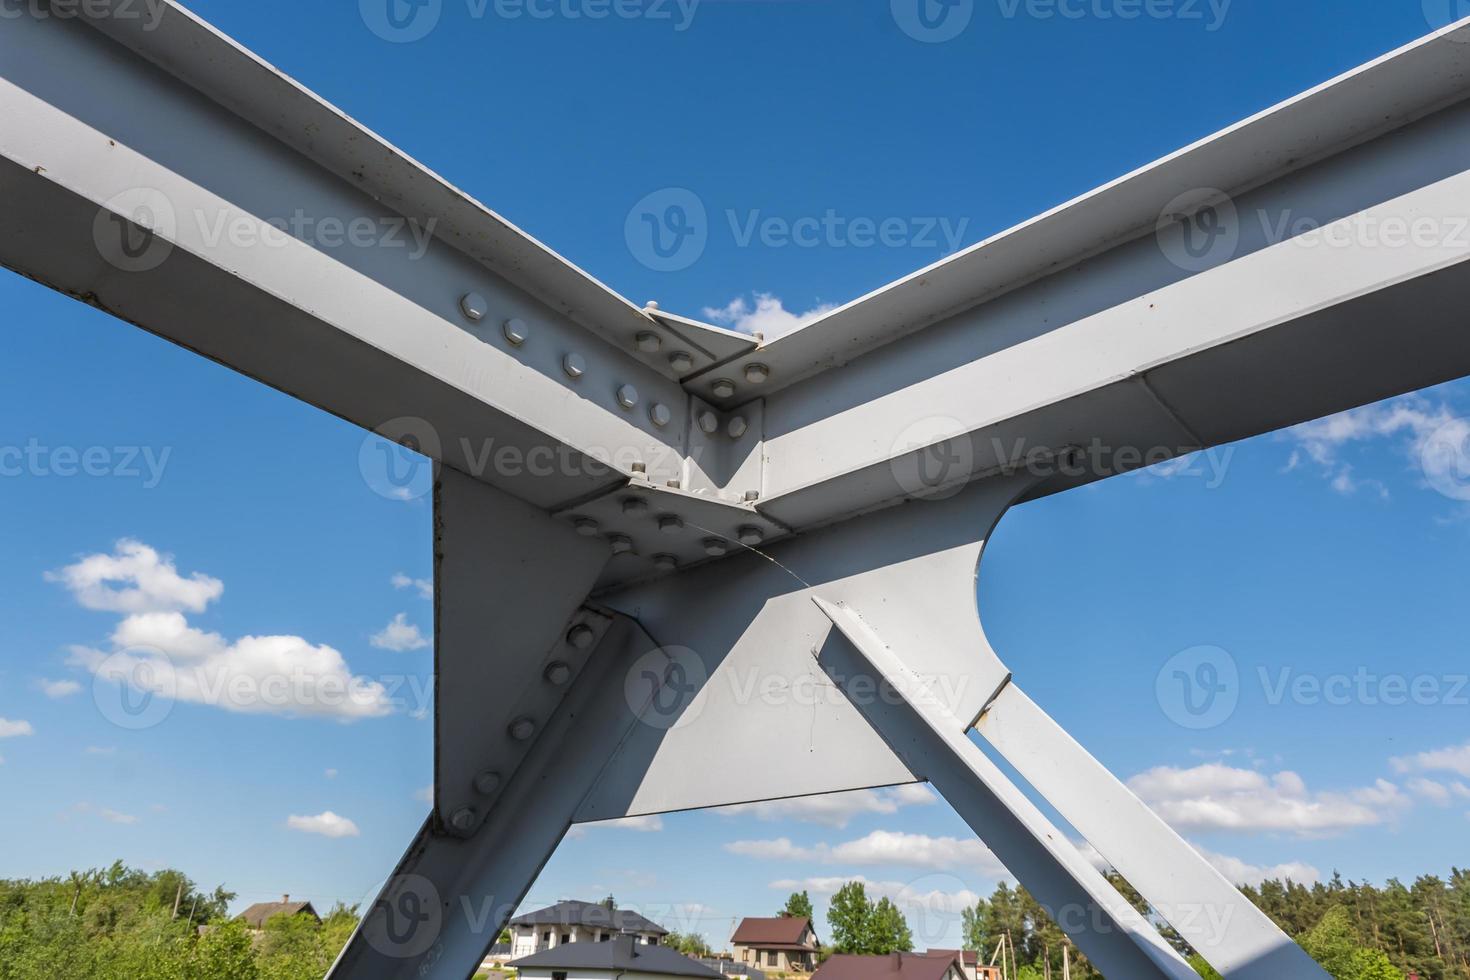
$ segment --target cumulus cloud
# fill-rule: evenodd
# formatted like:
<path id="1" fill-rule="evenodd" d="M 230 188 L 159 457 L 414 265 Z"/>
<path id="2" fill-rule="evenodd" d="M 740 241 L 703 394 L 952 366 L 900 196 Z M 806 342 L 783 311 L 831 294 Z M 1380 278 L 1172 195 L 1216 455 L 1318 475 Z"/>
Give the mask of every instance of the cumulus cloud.
<path id="1" fill-rule="evenodd" d="M 645 815 L 619 818 L 609 820 L 578 824 L 570 829 L 567 836 L 572 839 L 578 839 L 586 836 L 587 832 L 594 829 L 607 829 L 622 830 L 643 833 L 653 833 L 660 832 L 665 828 L 660 815 Z"/>
<path id="2" fill-rule="evenodd" d="M 886 789 L 863 790 L 729 806 L 718 810 L 725 815 L 750 814 L 763 821 L 794 820 L 842 829 L 855 817 L 871 814 L 884 815 L 892 814 L 905 806 L 934 804 L 937 798 L 925 784 L 909 784 Z"/>
<path id="3" fill-rule="evenodd" d="M 103 819 L 115 824 L 124 825 L 132 825 L 138 823 L 138 817 L 107 808 L 102 808 L 98 813 Z"/>
<path id="4" fill-rule="evenodd" d="M 953 930 L 958 927 L 963 910 L 974 907 L 984 896 L 972 890 L 956 877 L 946 874 L 930 874 L 911 881 L 875 880 L 859 875 L 822 876 L 778 879 L 769 883 L 768 888 L 778 892 L 806 891 L 818 898 L 829 898 L 848 882 L 855 881 L 862 883 L 869 899 L 886 897 L 906 911 L 914 928 L 916 940 L 928 943 L 936 941 L 954 942 Z"/>
<path id="5" fill-rule="evenodd" d="M 1189 769 L 1159 767 L 1136 775 L 1127 782 L 1130 788 L 1176 829 L 1251 832 L 1282 832 L 1305 836 L 1323 836 L 1352 828 L 1385 824 L 1413 805 L 1411 800 L 1395 784 L 1380 779 L 1372 785 L 1343 792 L 1310 792 L 1299 774 L 1285 770 L 1272 775 L 1213 763 Z"/>
<path id="6" fill-rule="evenodd" d="M 860 838 L 832 845 L 821 843 L 809 846 L 796 845 L 789 839 L 735 841 L 725 844 L 725 850 L 733 854 L 765 860 L 795 860 L 819 863 L 865 866 L 891 866 L 920 869 L 951 870 L 962 867 L 994 875 L 1004 874 L 1005 870 L 999 861 L 977 838 L 938 837 L 894 831 L 878 830 Z"/>
<path id="7" fill-rule="evenodd" d="M 429 641 L 421 632 L 418 626 L 407 622 L 405 613 L 398 613 L 382 630 L 371 637 L 370 642 L 375 647 L 397 652 L 403 652 L 420 649 L 429 646 Z"/>
<path id="8" fill-rule="evenodd" d="M 1463 745 L 1447 747 L 1391 759 L 1390 761 L 1396 772 L 1403 773 L 1419 771 L 1439 771 L 1452 772 L 1464 777 L 1470 778 L 1470 741 Z"/>
<path id="9" fill-rule="evenodd" d="M 0 718 L 0 738 L 8 738 L 34 735 L 33 727 L 29 722 L 22 720 L 16 721 Z"/>
<path id="10" fill-rule="evenodd" d="M 107 681 L 171 699 L 214 706 L 235 712 L 335 718 L 350 720 L 388 715 L 393 709 L 385 685 L 353 674 L 340 651 L 293 635 L 248 635 L 235 640 L 191 626 L 181 609 L 200 610 L 223 593 L 223 584 L 201 572 L 184 579 L 169 559 L 162 559 L 154 549 L 135 541 L 123 541 L 114 555 L 92 555 L 55 574 L 86 608 L 128 612 L 111 633 L 109 650 L 73 645 L 69 662 Z"/>
<path id="11" fill-rule="evenodd" d="M 785 309 L 781 299 L 766 293 L 755 293 L 753 306 L 743 297 L 737 297 L 723 307 L 705 307 L 702 314 L 717 324 L 726 325 L 738 331 L 758 336 L 770 341 L 790 333 L 825 315 L 837 307 L 833 304 L 823 304 L 803 313 L 794 313 Z"/>
<path id="12" fill-rule="evenodd" d="M 400 590 L 414 590 L 422 599 L 433 600 L 434 585 L 431 579 L 415 579 L 401 572 L 393 575 L 390 581 L 394 588 Z"/>
<path id="13" fill-rule="evenodd" d="M 1220 854 L 1196 846 L 1197 851 L 1232 883 L 1238 886 L 1247 885 L 1257 887 L 1267 880 L 1288 880 L 1305 885 L 1311 885 L 1320 880 L 1321 874 L 1317 868 L 1303 862 L 1288 862 L 1267 866 L 1255 865 L 1235 857 Z"/>
<path id="14" fill-rule="evenodd" d="M 1432 451 L 1438 444 L 1463 446 L 1470 437 L 1470 420 L 1458 418 L 1445 404 L 1435 404 L 1421 395 L 1408 395 L 1301 424 L 1287 430 L 1284 437 L 1296 443 L 1286 467 L 1289 472 L 1305 465 L 1316 467 L 1335 492 L 1349 496 L 1365 488 L 1387 499 L 1389 489 L 1376 479 L 1360 479 L 1344 456 L 1348 446 L 1386 439 L 1399 441 L 1400 447 L 1428 484 L 1437 485 L 1442 479 L 1462 484 L 1467 475 L 1457 471 L 1462 462 L 1450 454 Z"/>
<path id="15" fill-rule="evenodd" d="M 336 839 L 360 836 L 360 830 L 353 821 L 328 810 L 318 815 L 310 816 L 289 816 L 287 822 L 287 827 L 292 830 Z"/>
<path id="16" fill-rule="evenodd" d="M 42 679 L 37 683 L 40 689 L 45 696 L 52 699 L 59 699 L 75 695 L 81 691 L 81 685 L 73 680 L 58 680 Z"/>
<path id="17" fill-rule="evenodd" d="M 122 539 L 116 543 L 113 553 L 86 556 L 76 563 L 46 574 L 45 579 L 64 585 L 84 608 L 100 611 L 135 613 L 166 611 L 202 612 L 223 594 L 223 582 L 198 572 L 186 578 L 179 574 L 171 556 L 162 555 L 154 549 L 136 540 Z"/>

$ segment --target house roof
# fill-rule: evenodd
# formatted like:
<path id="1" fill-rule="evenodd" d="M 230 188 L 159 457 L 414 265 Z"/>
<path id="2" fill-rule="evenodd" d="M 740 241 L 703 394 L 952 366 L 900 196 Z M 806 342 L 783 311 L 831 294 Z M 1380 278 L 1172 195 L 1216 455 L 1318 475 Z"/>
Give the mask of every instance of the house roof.
<path id="1" fill-rule="evenodd" d="M 632 936 L 623 936 L 607 942 L 580 942 L 564 943 L 513 961 L 509 965 L 517 969 L 586 970 L 632 971 L 640 973 L 697 978 L 701 980 L 725 980 L 721 974 L 668 947 L 634 942 Z"/>
<path id="2" fill-rule="evenodd" d="M 785 916 L 769 918 L 750 917 L 743 919 L 732 937 L 731 943 L 768 949 L 795 948 L 814 949 L 816 944 L 803 942 L 804 937 L 811 924 L 810 919 L 805 917 Z"/>
<path id="3" fill-rule="evenodd" d="M 911 953 L 895 953 L 883 955 L 867 955 L 837 954 L 830 957 L 821 965 L 813 976 L 813 980 L 899 980 L 941 980 L 950 969 L 962 967 L 957 956 L 932 950 L 929 954 Z"/>
<path id="4" fill-rule="evenodd" d="M 930 948 L 924 955 L 933 956 L 959 957 L 966 967 L 978 965 L 978 953 L 973 950 L 959 950 Z"/>
<path id="5" fill-rule="evenodd" d="M 296 916 L 302 914 L 307 914 L 314 918 L 320 919 L 310 902 L 294 902 L 288 901 L 259 903 L 252 905 L 236 918 L 245 921 L 250 928 L 261 929 L 268 920 L 278 915 Z"/>
<path id="6" fill-rule="evenodd" d="M 565 901 L 513 918 L 509 924 L 513 926 L 555 925 L 566 926 L 578 925 L 593 928 L 607 928 L 622 932 L 648 933 L 661 936 L 669 934 L 667 930 L 636 912 L 627 909 L 609 908 L 606 904 L 577 901 Z"/>

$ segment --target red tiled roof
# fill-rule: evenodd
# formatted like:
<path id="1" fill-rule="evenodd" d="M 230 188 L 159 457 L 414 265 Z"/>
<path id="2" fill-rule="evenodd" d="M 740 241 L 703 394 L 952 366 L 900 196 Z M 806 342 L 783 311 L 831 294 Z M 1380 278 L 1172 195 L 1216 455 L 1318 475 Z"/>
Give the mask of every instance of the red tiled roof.
<path id="1" fill-rule="evenodd" d="M 938 956 L 961 957 L 963 964 L 967 967 L 978 965 L 978 953 L 973 950 L 930 949 L 923 955 Z"/>
<path id="2" fill-rule="evenodd" d="M 745 918 L 740 924 L 732 938 L 731 943 L 767 949 L 793 948 L 798 949 L 811 949 L 815 947 L 802 941 L 811 925 L 810 919 L 803 917 L 775 917 L 771 918 Z"/>
<path id="3" fill-rule="evenodd" d="M 813 976 L 812 980 L 942 980 L 951 968 L 961 970 L 961 965 L 957 956 L 935 955 L 936 950 L 928 954 L 910 953 L 896 953 L 884 955 L 865 955 L 837 954 L 828 958 Z"/>

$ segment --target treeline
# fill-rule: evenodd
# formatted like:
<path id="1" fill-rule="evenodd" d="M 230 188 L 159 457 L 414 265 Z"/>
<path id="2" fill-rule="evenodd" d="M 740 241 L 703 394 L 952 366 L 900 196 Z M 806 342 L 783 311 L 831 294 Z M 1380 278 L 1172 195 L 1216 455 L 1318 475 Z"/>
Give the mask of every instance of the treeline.
<path id="1" fill-rule="evenodd" d="M 144 872 L 127 868 L 120 862 L 108 869 L 37 881 L 0 881 L 0 980 L 321 980 L 357 924 L 356 910 L 338 905 L 320 924 L 309 918 L 280 916 L 270 921 L 258 937 L 227 917 L 228 904 L 236 897 L 222 888 L 203 894 L 187 877 L 176 871 Z"/>
<path id="2" fill-rule="evenodd" d="M 1419 877 L 1410 887 L 1393 878 L 1383 887 L 1343 880 L 1340 876 L 1307 887 L 1290 881 L 1268 881 L 1259 887 L 1245 887 L 1241 891 L 1311 955 L 1337 980 L 1402 980 L 1415 972 L 1423 980 L 1470 980 L 1470 871 L 1453 870 L 1448 881 L 1434 876 Z M 1064 954 L 1071 962 L 1073 977 L 1085 980 L 1100 977 L 1024 888 L 1000 884 L 990 898 L 963 912 L 965 947 L 982 951 L 981 962 L 1007 960 L 1007 976 L 1022 980 L 1060 978 Z M 1184 954 L 1203 977 L 1219 977 L 1172 929 L 1161 927 L 1162 934 Z M 1109 879 L 1141 912 L 1150 913 L 1146 902 L 1124 880 L 1113 874 Z"/>

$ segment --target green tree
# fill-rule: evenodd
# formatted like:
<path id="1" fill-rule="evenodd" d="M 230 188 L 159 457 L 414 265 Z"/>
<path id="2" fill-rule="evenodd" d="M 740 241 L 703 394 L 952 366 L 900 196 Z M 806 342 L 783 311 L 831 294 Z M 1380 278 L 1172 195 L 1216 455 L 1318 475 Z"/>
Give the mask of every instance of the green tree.
<path id="1" fill-rule="evenodd" d="M 1359 945 L 1359 935 L 1352 916 L 1346 907 L 1338 906 L 1327 912 L 1319 923 L 1301 937 L 1301 946 L 1336 980 L 1403 980 L 1404 974 L 1396 968 L 1383 951 Z"/>
<path id="2" fill-rule="evenodd" d="M 779 912 L 780 916 L 814 919 L 814 911 L 807 891 L 794 892 L 789 896 L 783 909 Z"/>
<path id="3" fill-rule="evenodd" d="M 711 949 L 704 935 L 693 932 L 681 933 L 676 931 L 670 933 L 665 940 L 665 944 L 688 956 L 707 956 L 711 955 Z"/>
<path id="4" fill-rule="evenodd" d="M 831 932 L 831 941 L 834 951 L 841 953 L 866 953 L 870 928 L 869 923 L 872 909 L 862 882 L 852 881 L 843 885 L 832 898 L 827 916 Z"/>
<path id="5" fill-rule="evenodd" d="M 883 897 L 869 910 L 868 917 L 867 939 L 864 951 L 871 954 L 886 954 L 894 952 L 910 952 L 913 948 L 911 931 L 901 911 L 887 897 Z"/>

